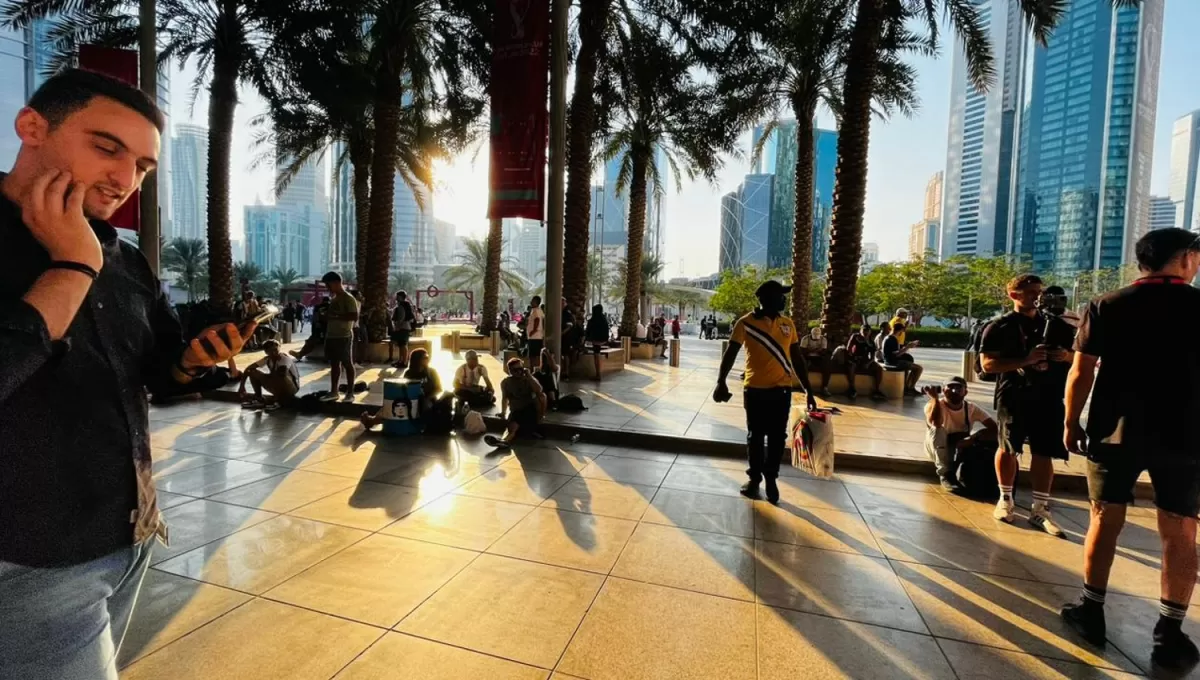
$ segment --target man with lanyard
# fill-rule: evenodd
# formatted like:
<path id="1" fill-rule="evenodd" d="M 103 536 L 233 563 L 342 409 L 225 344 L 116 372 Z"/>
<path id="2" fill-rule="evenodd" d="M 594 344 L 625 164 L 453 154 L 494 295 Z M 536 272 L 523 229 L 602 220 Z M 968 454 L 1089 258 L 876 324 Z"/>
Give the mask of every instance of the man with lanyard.
<path id="1" fill-rule="evenodd" d="M 165 535 L 153 481 L 146 390 L 178 393 L 207 381 L 213 366 L 237 354 L 255 327 L 252 318 L 240 329 L 232 323 L 210 327 L 188 342 L 159 280 L 140 252 L 119 238 L 108 221 L 156 167 L 165 118 L 152 101 L 135 88 L 98 74 L 69 68 L 48 79 L 17 114 L 14 128 L 21 145 L 9 174 L 0 174 L 0 357 L 0 625 L 0 678 L 28 680 L 118 680 L 116 661 L 150 559 L 155 535 Z"/>
<path id="2" fill-rule="evenodd" d="M 1064 439 L 1067 449 L 1088 456 L 1088 483 L 1091 506 L 1090 522 L 1084 545 L 1084 584 L 1081 602 L 1063 608 L 1062 617 L 1089 642 L 1103 647 L 1107 633 L 1103 607 L 1118 540 L 1138 477 L 1148 471 L 1153 487 L 1162 552 L 1160 615 L 1153 631 L 1152 664 L 1175 674 L 1186 674 L 1200 659 L 1196 646 L 1181 629 L 1197 578 L 1197 516 L 1200 512 L 1200 443 L 1195 434 L 1200 417 L 1200 345 L 1178 339 L 1195 337 L 1200 313 L 1200 291 L 1189 284 L 1200 271 L 1200 238 L 1188 230 L 1170 228 L 1150 231 L 1137 242 L 1134 252 L 1143 277 L 1129 286 L 1097 298 L 1087 306 L 1076 339 L 1074 361 L 1068 380 Z M 1092 398 L 1085 432 L 1079 420 L 1090 392 Z"/>
<path id="3" fill-rule="evenodd" d="M 767 500 L 776 505 L 780 499 L 776 480 L 783 454 L 787 447 L 787 428 L 794 386 L 798 380 L 807 395 L 808 408 L 815 411 L 817 404 L 808 378 L 807 365 L 800 349 L 798 333 L 792 320 L 782 315 L 790 288 L 770 279 L 755 291 L 760 307 L 736 321 L 723 359 L 713 397 L 717 403 L 729 401 L 732 396 L 725 382 L 742 345 L 747 345 L 744 381 L 744 404 L 747 426 L 748 481 L 740 492 L 750 498 L 759 498 L 759 485 L 765 480 Z"/>
<path id="4" fill-rule="evenodd" d="M 1030 464 L 1033 494 L 1029 523 L 1053 536 L 1061 537 L 1065 534 L 1053 521 L 1050 511 L 1050 494 L 1054 471 L 1053 460 L 1067 460 L 1069 454 L 1063 445 L 1060 425 L 1065 413 L 1063 400 L 1066 368 L 1072 360 L 1073 329 L 1060 319 L 1048 319 L 1037 310 L 1043 289 L 1041 278 L 1029 273 L 1012 279 L 1006 287 L 1015 309 L 992 323 L 983 334 L 981 345 L 981 363 L 984 371 L 998 375 L 994 403 L 1000 428 L 1000 444 L 995 465 L 1001 496 L 992 515 L 996 519 L 1010 524 L 1015 518 L 1014 484 L 1018 468 L 1018 459 L 1028 441 L 1032 457 Z"/>

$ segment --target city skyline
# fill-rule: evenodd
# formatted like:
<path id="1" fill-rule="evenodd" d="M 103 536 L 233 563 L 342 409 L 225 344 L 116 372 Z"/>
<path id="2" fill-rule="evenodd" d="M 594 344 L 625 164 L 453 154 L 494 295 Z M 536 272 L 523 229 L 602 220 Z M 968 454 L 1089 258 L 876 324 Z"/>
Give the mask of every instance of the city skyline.
<path id="1" fill-rule="evenodd" d="M 1177 227 L 1200 231 L 1200 144 L 1200 108 L 1178 118 L 1172 127 L 1170 170 L 1170 180 L 1167 197 L 1173 202 L 1176 211 L 1174 225 Z"/>

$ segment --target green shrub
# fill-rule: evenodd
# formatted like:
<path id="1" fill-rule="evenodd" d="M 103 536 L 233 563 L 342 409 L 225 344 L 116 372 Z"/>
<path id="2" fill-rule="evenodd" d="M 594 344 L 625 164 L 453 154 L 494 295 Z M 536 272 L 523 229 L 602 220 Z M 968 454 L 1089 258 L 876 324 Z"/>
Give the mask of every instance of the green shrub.
<path id="1" fill-rule="evenodd" d="M 958 328 L 926 327 L 912 327 L 907 330 L 905 339 L 907 343 L 918 339 L 923 347 L 932 347 L 966 349 L 969 344 L 970 335 L 967 330 Z"/>

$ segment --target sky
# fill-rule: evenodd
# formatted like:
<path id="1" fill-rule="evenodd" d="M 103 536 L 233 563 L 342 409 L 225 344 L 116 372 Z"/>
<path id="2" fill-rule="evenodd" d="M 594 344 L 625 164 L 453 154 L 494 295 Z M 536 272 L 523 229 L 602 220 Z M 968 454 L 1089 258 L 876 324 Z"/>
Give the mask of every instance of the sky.
<path id="1" fill-rule="evenodd" d="M 925 185 L 932 174 L 944 169 L 947 144 L 952 43 L 937 57 L 910 57 L 919 74 L 920 107 L 913 117 L 872 122 L 864 240 L 879 244 L 881 261 L 906 259 L 910 225 L 922 217 Z M 718 269 L 720 196 L 735 189 L 749 169 L 749 133 L 745 133 L 742 145 L 746 158 L 727 157 L 714 185 L 702 180 L 684 181 L 682 191 L 675 194 L 673 185 L 666 200 L 666 276 L 704 276 Z M 1151 188 L 1153 195 L 1167 195 L 1171 127 L 1175 119 L 1200 107 L 1200 41 L 1195 38 L 1200 25 L 1200 0 L 1166 0 Z M 483 236 L 487 229 L 487 142 L 436 168 L 433 215 L 456 224 L 459 236 Z M 264 110 L 264 103 L 254 92 L 242 87 L 237 115 L 233 154 L 232 217 L 234 239 L 241 233 L 242 206 L 273 201 L 271 168 L 252 167 L 257 152 L 251 149 L 254 133 L 248 122 Z M 206 124 L 207 98 L 203 92 L 190 112 L 188 90 L 194 71 L 186 65 L 183 72 L 172 72 L 172 121 Z M 818 127 L 833 128 L 832 115 L 818 114 Z"/>

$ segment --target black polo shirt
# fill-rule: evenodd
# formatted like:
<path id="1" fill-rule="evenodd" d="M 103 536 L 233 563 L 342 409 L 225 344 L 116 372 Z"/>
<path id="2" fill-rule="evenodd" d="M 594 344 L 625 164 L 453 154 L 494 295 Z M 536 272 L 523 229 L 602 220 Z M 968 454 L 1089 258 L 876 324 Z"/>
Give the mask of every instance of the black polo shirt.
<path id="1" fill-rule="evenodd" d="M 1100 359 L 1087 422 L 1087 431 L 1091 444 L 1129 445 L 1138 455 L 1169 454 L 1200 455 L 1200 438 L 1196 429 L 1200 419 L 1200 345 L 1195 341 L 1200 325 L 1200 291 L 1181 279 L 1155 278 L 1106 294 L 1088 304 L 1076 338 L 1075 350 Z"/>
<path id="2" fill-rule="evenodd" d="M 981 354 L 994 355 L 1006 360 L 1017 359 L 1027 357 L 1032 349 L 1042 343 L 1046 320 L 1039 314 L 1032 317 L 1012 311 L 992 322 L 984 331 L 980 348 Z M 998 377 L 995 392 L 994 406 L 998 408 L 1002 406 L 1010 413 L 1018 411 L 1031 400 L 1040 396 L 1041 392 L 1035 383 L 1026 377 L 1025 370 L 1002 372 Z M 1063 396 L 1060 390 L 1059 399 Z"/>
<path id="3" fill-rule="evenodd" d="M 48 255 L 23 224 L 18 206 L 0 194 L 0 364 L 0 560 L 39 568 L 83 563 L 150 537 L 161 527 L 152 477 L 146 390 L 175 385 L 169 374 L 185 346 L 179 322 L 145 259 L 136 248 L 119 240 L 115 230 L 105 222 L 92 222 L 103 249 L 104 265 L 63 340 L 52 343 L 40 313 L 21 299 L 50 262 Z"/>

